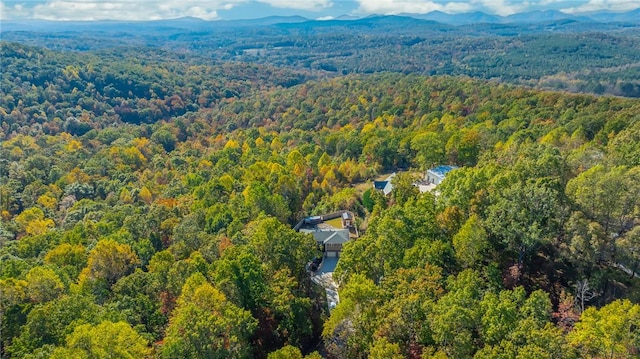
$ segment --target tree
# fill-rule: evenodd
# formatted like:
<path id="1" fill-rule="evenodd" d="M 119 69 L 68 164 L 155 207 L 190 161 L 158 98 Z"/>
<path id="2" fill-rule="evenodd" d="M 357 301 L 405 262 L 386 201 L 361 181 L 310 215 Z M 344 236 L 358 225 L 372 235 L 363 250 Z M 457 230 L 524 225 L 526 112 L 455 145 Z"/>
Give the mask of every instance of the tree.
<path id="1" fill-rule="evenodd" d="M 267 359 L 303 359 L 301 351 L 296 347 L 289 345 L 287 345 L 282 348 L 268 354 Z"/>
<path id="2" fill-rule="evenodd" d="M 249 244 L 258 258 L 265 264 L 271 273 L 283 268 L 287 268 L 292 275 L 301 283 L 305 277 L 305 267 L 309 260 L 315 258 L 318 253 L 317 244 L 312 236 L 298 233 L 288 226 L 283 224 L 273 217 L 262 217 L 251 223 L 247 226 L 246 235 L 249 241 Z"/>
<path id="3" fill-rule="evenodd" d="M 245 206 L 251 210 L 251 215 L 256 216 L 263 212 L 266 214 L 274 216 L 283 222 L 287 222 L 290 215 L 290 211 L 284 198 L 280 194 L 271 192 L 263 182 L 251 182 L 243 192 L 245 202 Z"/>
<path id="4" fill-rule="evenodd" d="M 267 359 L 320 359 L 321 357 L 316 351 L 308 355 L 303 357 L 301 351 L 296 347 L 289 345 L 287 345 L 275 351 L 268 354 Z"/>
<path id="5" fill-rule="evenodd" d="M 76 274 L 87 264 L 87 258 L 86 249 L 81 245 L 74 245 L 67 243 L 63 243 L 47 252 L 44 258 L 45 263 L 58 266 L 59 267 L 70 266 L 77 270 Z"/>
<path id="6" fill-rule="evenodd" d="M 40 303 L 52 300 L 56 298 L 62 294 L 64 290 L 64 285 L 56 273 L 51 269 L 43 267 L 34 267 L 26 274 L 27 288 L 27 292 L 31 300 L 36 303 Z"/>
<path id="7" fill-rule="evenodd" d="M 587 279 L 583 279 L 576 282 L 574 287 L 576 295 L 576 300 L 579 305 L 580 313 L 584 312 L 585 308 L 585 303 L 597 297 L 598 295 L 597 291 L 591 287 Z"/>
<path id="8" fill-rule="evenodd" d="M 508 358 L 527 359 L 546 358 L 571 359 L 576 357 L 575 352 L 568 344 L 561 330 L 551 323 L 540 326 L 532 320 L 525 318 L 518 323 L 518 324 L 508 336 L 498 344 L 494 345 L 486 345 L 474 354 L 474 359 Z"/>
<path id="9" fill-rule="evenodd" d="M 453 276 L 449 278 L 448 288 L 449 292 L 438 300 L 429 316 L 430 327 L 434 341 L 448 356 L 458 358 L 470 358 L 473 354 L 475 347 L 473 342 L 475 333 L 480 323 L 482 313 L 480 303 L 483 289 L 483 285 L 478 273 L 471 270 L 461 271 L 455 278 Z"/>
<path id="10" fill-rule="evenodd" d="M 373 345 L 370 350 L 369 358 L 374 359 L 402 359 L 403 355 L 401 354 L 399 345 L 397 344 L 389 343 L 386 338 L 381 338 L 374 341 Z"/>
<path id="11" fill-rule="evenodd" d="M 513 183 L 504 188 L 495 188 L 492 194 L 492 203 L 488 210 L 487 218 L 485 222 L 493 234 L 499 237 L 508 250 L 516 253 L 518 266 L 521 267 L 527 255 L 539 245 L 547 240 L 556 233 L 560 205 L 559 194 L 553 181 L 544 178 L 523 182 L 510 176 L 506 176 L 502 178 L 496 178 L 497 183 L 502 181 Z"/>
<path id="12" fill-rule="evenodd" d="M 13 339 L 12 345 L 6 350 L 16 357 L 22 357 L 45 345 L 64 345 L 65 337 L 73 332 L 74 328 L 80 323 L 88 323 L 93 324 L 99 322 L 103 312 L 102 308 L 95 304 L 91 297 L 75 294 L 64 296 L 37 306 L 28 313 L 26 322 L 21 328 L 19 335 Z"/>
<path id="13" fill-rule="evenodd" d="M 100 280 L 104 280 L 110 285 L 114 284 L 118 279 L 132 271 L 135 265 L 139 264 L 139 259 L 128 244 L 121 244 L 114 241 L 105 239 L 98 242 L 93 250 L 89 253 L 87 265 L 83 270 L 81 274 L 82 280 L 87 280 L 91 281 Z"/>
<path id="14" fill-rule="evenodd" d="M 621 241 L 619 245 L 623 252 L 624 259 L 629 263 L 631 272 L 629 277 L 634 277 L 636 273 L 639 268 L 640 262 L 640 225 L 636 225 L 633 229 L 626 233 L 624 237 Z"/>
<path id="15" fill-rule="evenodd" d="M 178 140 L 174 132 L 170 126 L 166 125 L 157 130 L 151 137 L 151 140 L 163 147 L 165 151 L 169 152 L 173 151 Z"/>
<path id="16" fill-rule="evenodd" d="M 214 278 L 217 285 L 225 293 L 227 298 L 235 302 L 245 309 L 255 313 L 265 304 L 266 286 L 267 277 L 263 267 L 263 262 L 246 247 L 232 247 L 225 251 L 223 257 L 216 262 Z"/>
<path id="17" fill-rule="evenodd" d="M 280 338 L 286 342 L 293 345 L 302 346 L 304 339 L 311 337 L 313 330 L 313 325 L 311 316 L 312 312 L 312 302 L 310 298 L 304 296 L 304 291 L 300 290 L 300 285 L 286 268 L 278 271 L 274 274 L 269 282 L 270 293 L 267 299 L 270 301 L 268 309 L 272 310 L 275 318 L 278 322 L 277 330 Z"/>
<path id="18" fill-rule="evenodd" d="M 519 287 L 512 291 L 510 290 L 501 291 L 498 296 L 492 293 L 487 293 L 481 301 L 481 306 L 483 311 L 481 335 L 485 343 L 489 345 L 494 345 L 498 344 L 507 337 L 507 335 L 513 331 L 517 325 L 519 320 L 518 310 L 524 301 L 525 293 L 523 287 Z"/>
<path id="19" fill-rule="evenodd" d="M 133 273 L 120 279 L 112 288 L 112 294 L 108 303 L 109 307 L 119 312 L 126 319 L 129 324 L 133 326 L 143 335 L 150 335 L 155 338 L 160 339 L 167 323 L 167 317 L 161 310 L 162 301 L 159 299 L 161 291 L 159 277 L 154 273 L 146 272 L 139 268 Z"/>
<path id="20" fill-rule="evenodd" d="M 638 329 L 638 323 L 640 323 L 640 305 L 632 303 L 628 300 L 617 300 L 599 309 L 592 307 L 587 308 L 582 314 L 580 321 L 576 324 L 574 330 L 568 334 L 569 343 L 578 350 L 583 357 L 620 358 L 631 358 L 637 355 L 640 345 L 640 335 Z"/>
<path id="21" fill-rule="evenodd" d="M 632 221 L 633 215 L 640 203 L 640 198 L 636 195 L 640 189 L 640 171 L 622 166 L 610 168 L 600 165 L 596 165 L 568 182 L 566 189 L 567 195 L 578 204 L 584 213 L 601 224 L 606 234 L 624 232 Z"/>
<path id="22" fill-rule="evenodd" d="M 612 162 L 617 165 L 640 166 L 640 124 L 637 122 L 630 126 L 619 133 L 608 143 L 608 152 L 610 155 Z"/>
<path id="23" fill-rule="evenodd" d="M 52 355 L 53 358 L 63 358 L 70 353 L 75 357 L 82 357 L 100 359 L 113 359 L 120 358 L 124 359 L 133 358 L 143 358 L 149 355 L 151 351 L 146 340 L 125 322 L 116 322 L 104 321 L 97 325 L 85 324 L 77 326 L 71 334 L 67 337 L 65 349 L 55 349 Z"/>
<path id="24" fill-rule="evenodd" d="M 340 301 L 332 312 L 330 318 L 324 323 L 323 334 L 328 352 L 337 357 L 347 357 L 362 358 L 373 341 L 373 336 L 376 325 L 375 321 L 380 295 L 379 290 L 372 281 L 360 274 L 355 274 L 350 278 L 348 283 L 343 287 L 340 293 Z"/>
<path id="25" fill-rule="evenodd" d="M 46 232 L 51 228 L 55 226 L 55 224 L 53 220 L 49 218 L 45 218 L 44 212 L 39 208 L 33 207 L 25 210 L 17 216 L 15 218 L 15 222 L 23 229 L 26 234 L 31 235 L 35 235 L 42 234 Z"/>
<path id="26" fill-rule="evenodd" d="M 453 238 L 453 243 L 456 258 L 463 267 L 473 267 L 481 262 L 485 258 L 487 257 L 487 252 L 490 248 L 490 244 L 487 237 L 487 234 L 482 225 L 479 217 L 473 214 L 464 224 Z"/>
<path id="27" fill-rule="evenodd" d="M 567 252 L 566 255 L 569 259 L 579 271 L 588 275 L 594 266 L 609 258 L 610 251 L 609 238 L 601 225 L 597 222 L 590 220 L 580 211 L 574 211 L 569 218 L 564 227 L 568 241 L 568 246 L 565 248 Z"/>
<path id="28" fill-rule="evenodd" d="M 383 337 L 393 343 L 397 343 L 402 353 L 408 356 L 415 354 L 416 349 L 423 345 L 432 344 L 431 331 L 428 320 L 428 314 L 437 300 L 443 295 L 441 268 L 428 264 L 423 267 L 402 268 L 384 277 L 380 284 L 382 297 L 386 302 L 381 304 L 378 316 L 379 324 L 375 333 L 376 337 Z"/>
<path id="29" fill-rule="evenodd" d="M 422 132 L 415 136 L 411 141 L 411 149 L 417 152 L 415 162 L 424 170 L 428 169 L 435 165 L 443 162 L 445 153 L 445 144 L 441 138 L 441 135 L 435 132 Z"/>
<path id="30" fill-rule="evenodd" d="M 409 173 L 403 172 L 405 173 L 399 173 L 393 178 L 392 182 L 393 186 L 392 195 L 398 205 L 402 205 L 412 198 L 416 198 L 420 193 L 418 187 L 414 185 L 414 183 L 418 177 L 414 175 Z"/>
<path id="31" fill-rule="evenodd" d="M 196 273 L 188 279 L 184 286 L 176 307 L 170 320 L 161 354 L 163 358 L 248 358 L 250 354 L 249 338 L 257 326 L 256 320 L 252 318 L 250 313 L 229 302 L 224 295 L 207 282 L 202 274 Z"/>

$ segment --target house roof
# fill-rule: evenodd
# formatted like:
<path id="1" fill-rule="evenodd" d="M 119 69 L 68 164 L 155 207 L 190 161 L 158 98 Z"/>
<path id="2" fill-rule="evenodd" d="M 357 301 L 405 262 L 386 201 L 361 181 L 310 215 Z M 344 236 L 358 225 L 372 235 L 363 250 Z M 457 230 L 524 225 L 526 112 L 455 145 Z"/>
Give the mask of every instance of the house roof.
<path id="1" fill-rule="evenodd" d="M 396 175 L 396 173 L 395 172 L 390 175 L 384 180 L 380 181 L 374 181 L 374 188 L 380 190 L 382 190 L 385 195 L 387 195 L 392 192 L 393 186 L 391 182 Z"/>
<path id="2" fill-rule="evenodd" d="M 459 168 L 457 166 L 441 165 L 428 170 L 428 172 L 441 178 L 444 178 L 446 174 L 452 170 Z"/>
<path id="3" fill-rule="evenodd" d="M 393 189 L 393 185 L 390 180 L 389 182 L 387 182 L 385 186 L 382 190 L 385 196 L 391 193 Z"/>
<path id="4" fill-rule="evenodd" d="M 339 244 L 347 242 L 350 238 L 348 229 L 328 230 L 317 230 L 301 229 L 300 231 L 304 233 L 311 233 L 316 241 L 320 244 Z"/>
<path id="5" fill-rule="evenodd" d="M 341 244 L 345 243 L 350 240 L 349 239 L 349 234 L 348 230 L 344 230 L 340 231 L 337 231 L 332 235 L 323 241 L 323 244 Z"/>
<path id="6" fill-rule="evenodd" d="M 383 190 L 386 185 L 387 185 L 388 181 L 374 181 L 374 188 L 378 190 Z"/>

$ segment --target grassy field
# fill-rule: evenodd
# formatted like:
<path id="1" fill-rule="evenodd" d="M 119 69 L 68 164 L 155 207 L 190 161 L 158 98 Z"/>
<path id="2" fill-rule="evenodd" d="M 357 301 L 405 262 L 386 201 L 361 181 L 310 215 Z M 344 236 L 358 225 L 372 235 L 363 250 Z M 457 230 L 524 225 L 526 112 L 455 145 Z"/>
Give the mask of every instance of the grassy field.
<path id="1" fill-rule="evenodd" d="M 339 218 L 332 219 L 324 222 L 324 223 L 332 226 L 336 228 L 342 228 L 342 220 L 339 216 Z"/>

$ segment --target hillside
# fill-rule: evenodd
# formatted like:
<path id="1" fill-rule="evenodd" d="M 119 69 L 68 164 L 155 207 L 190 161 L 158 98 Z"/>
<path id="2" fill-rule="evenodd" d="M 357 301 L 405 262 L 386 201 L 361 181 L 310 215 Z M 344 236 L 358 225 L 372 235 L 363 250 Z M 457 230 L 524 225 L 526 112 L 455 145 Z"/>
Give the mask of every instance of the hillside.
<path id="1" fill-rule="evenodd" d="M 86 52 L 58 51 L 6 42 L 2 44 L 0 183 L 2 226 L 0 230 L 2 356 L 10 358 L 99 356 L 106 351 L 132 357 L 312 357 L 357 358 L 630 357 L 638 353 L 637 324 L 640 320 L 640 280 L 634 276 L 640 261 L 640 102 L 636 99 L 551 92 L 463 77 L 392 73 L 340 75 L 257 62 L 209 61 L 160 49 L 105 49 Z M 292 231 L 292 225 L 306 216 L 346 209 L 368 224 L 365 234 L 344 246 L 334 276 L 340 284 L 340 302 L 328 317 L 327 304 L 305 270 L 307 263 L 322 254 L 312 237 Z M 457 165 L 435 193 L 418 193 L 411 174 L 439 164 Z M 400 171 L 389 198 L 370 188 L 363 193 L 354 187 L 391 171 Z"/>
<path id="2" fill-rule="evenodd" d="M 552 12 L 536 12 L 492 19 L 479 13 L 443 16 L 438 14 L 394 16 L 372 16 L 356 19 L 320 21 L 294 17 L 274 17 L 253 20 L 209 21 L 188 18 L 146 22 L 3 22 L 2 40 L 61 50 L 95 53 L 100 56 L 106 51 L 123 47 L 139 49 L 143 52 L 162 50 L 187 62 L 202 65 L 230 61 L 260 64 L 317 73 L 325 77 L 383 72 L 430 75 L 460 75 L 546 89 L 632 97 L 640 97 L 640 27 L 633 12 L 615 14 L 601 13 L 591 15 L 599 21 Z"/>

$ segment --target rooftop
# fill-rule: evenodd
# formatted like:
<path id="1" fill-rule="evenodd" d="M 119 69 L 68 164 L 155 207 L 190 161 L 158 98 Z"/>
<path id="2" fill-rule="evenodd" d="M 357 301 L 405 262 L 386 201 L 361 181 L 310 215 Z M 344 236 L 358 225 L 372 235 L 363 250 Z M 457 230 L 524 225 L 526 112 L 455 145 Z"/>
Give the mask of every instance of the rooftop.
<path id="1" fill-rule="evenodd" d="M 452 170 L 459 168 L 460 167 L 455 166 L 445 165 L 441 165 L 428 170 L 428 171 L 438 176 L 443 177 L 449 172 Z"/>

